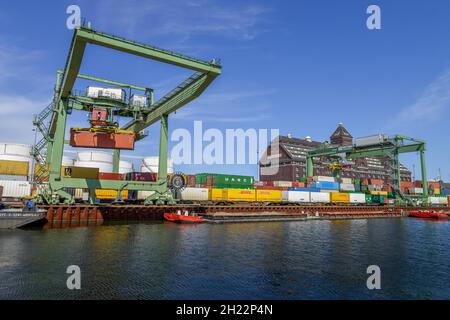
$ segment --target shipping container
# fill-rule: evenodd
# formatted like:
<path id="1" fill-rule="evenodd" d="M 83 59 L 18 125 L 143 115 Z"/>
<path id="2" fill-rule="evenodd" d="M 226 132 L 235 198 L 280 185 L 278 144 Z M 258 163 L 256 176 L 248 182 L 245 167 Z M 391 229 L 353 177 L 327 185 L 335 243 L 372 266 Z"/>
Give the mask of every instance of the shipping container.
<path id="1" fill-rule="evenodd" d="M 113 200 L 117 199 L 118 195 L 118 191 L 117 190 L 105 189 L 95 189 L 95 198 L 103 200 Z M 124 200 L 128 198 L 128 190 L 123 190 L 121 193 L 121 198 Z"/>
<path id="2" fill-rule="evenodd" d="M 340 190 L 343 191 L 355 191 L 355 186 L 352 184 L 345 183 L 341 183 L 340 186 Z"/>
<path id="3" fill-rule="evenodd" d="M 314 181 L 319 182 L 336 182 L 336 179 L 334 177 L 326 176 L 314 176 L 313 179 Z"/>
<path id="4" fill-rule="evenodd" d="M 129 181 L 148 181 L 152 182 L 157 181 L 157 173 L 149 172 L 132 172 L 127 174 L 126 175 L 126 180 Z"/>
<path id="5" fill-rule="evenodd" d="M 223 201 L 223 189 L 211 188 L 209 189 L 208 200 L 211 201 Z"/>
<path id="6" fill-rule="evenodd" d="M 350 199 L 350 194 L 346 193 L 341 193 L 337 192 L 335 193 L 330 193 L 330 197 L 331 203 L 349 203 Z"/>
<path id="7" fill-rule="evenodd" d="M 415 187 L 417 188 L 413 188 L 413 194 L 423 194 L 423 188 L 419 188 Z"/>
<path id="8" fill-rule="evenodd" d="M 99 169 L 97 168 L 75 167 L 77 166 L 70 166 L 66 167 L 62 167 L 61 170 L 61 174 L 63 177 L 70 178 L 93 179 L 98 179 Z"/>
<path id="9" fill-rule="evenodd" d="M 133 106 L 144 107 L 148 107 L 149 103 L 149 98 L 145 95 L 134 94 L 130 96 L 129 104 Z"/>
<path id="10" fill-rule="evenodd" d="M 378 134 L 378 135 L 356 138 L 354 140 L 354 144 L 357 148 L 383 144 L 383 143 L 387 142 L 389 138 L 388 135 L 382 134 Z"/>
<path id="11" fill-rule="evenodd" d="M 110 99 L 123 101 L 125 96 L 125 91 L 121 88 L 108 88 L 89 86 L 87 89 L 86 93 L 87 97 L 94 98 L 108 98 Z"/>
<path id="12" fill-rule="evenodd" d="M 366 202 L 366 198 L 365 194 L 359 193 L 350 193 L 349 196 L 349 202 L 352 203 L 361 204 L 365 204 Z"/>
<path id="13" fill-rule="evenodd" d="M 245 189 L 223 189 L 222 197 L 224 201 L 237 202 L 254 202 L 256 199 L 256 192 L 255 190 Z"/>
<path id="14" fill-rule="evenodd" d="M 450 188 L 448 189 L 441 189 L 441 195 L 450 195 Z"/>
<path id="15" fill-rule="evenodd" d="M 256 192 L 256 201 L 259 202 L 281 202 L 282 198 L 282 192 L 284 191 L 277 190 L 273 190 L 257 189 Z"/>
<path id="16" fill-rule="evenodd" d="M 0 174 L 3 175 L 12 175 L 27 176 L 29 173 L 29 162 L 23 161 L 4 160 L 0 160 Z"/>
<path id="17" fill-rule="evenodd" d="M 208 188 L 194 188 L 188 187 L 180 191 L 181 200 L 190 201 L 208 201 Z"/>
<path id="18" fill-rule="evenodd" d="M 295 202 L 302 203 L 307 203 L 311 202 L 310 194 L 312 194 L 310 192 L 306 191 L 283 191 L 282 194 L 282 201 L 285 202 L 292 202 L 297 203 Z"/>
<path id="19" fill-rule="evenodd" d="M 450 206 L 450 194 L 449 196 L 448 194 L 447 199 L 448 206 Z"/>
<path id="20" fill-rule="evenodd" d="M 195 187 L 196 185 L 196 176 L 194 175 L 187 175 L 187 186 L 190 187 Z"/>
<path id="21" fill-rule="evenodd" d="M 330 203 L 330 193 L 322 192 L 310 192 L 310 195 L 311 203 Z"/>
<path id="22" fill-rule="evenodd" d="M 224 185 L 236 186 L 249 185 L 253 185 L 254 181 L 254 177 L 250 176 L 232 175 L 220 174 L 216 174 L 202 173 L 196 175 L 196 184 L 211 185 L 209 186 Z"/>
<path id="23" fill-rule="evenodd" d="M 98 177 L 98 179 L 103 180 L 124 180 L 124 175 L 119 173 L 113 173 L 99 172 Z"/>
<path id="24" fill-rule="evenodd" d="M 339 183 L 335 182 L 319 181 L 312 181 L 311 183 L 311 187 L 315 188 L 333 190 L 339 190 Z"/>
<path id="25" fill-rule="evenodd" d="M 292 187 L 292 182 L 290 181 L 273 181 L 273 186 L 278 187 Z"/>
<path id="26" fill-rule="evenodd" d="M 0 174 L 0 181 L 2 180 L 19 181 L 27 181 L 29 180 L 27 175 L 8 175 Z"/>
<path id="27" fill-rule="evenodd" d="M 387 197 L 388 196 L 388 192 L 386 191 L 371 191 L 370 194 L 373 195 L 379 195 Z"/>
<path id="28" fill-rule="evenodd" d="M 5 198 L 20 198 L 28 196 L 32 195 L 31 194 L 31 184 L 27 181 L 21 181 L 1 180 L 0 184 L 3 188 L 3 192 L 2 197 Z"/>
<path id="29" fill-rule="evenodd" d="M 296 187 L 292 187 L 287 189 L 290 191 L 296 191 L 313 192 L 320 192 L 320 189 L 318 188 L 308 188 Z"/>
<path id="30" fill-rule="evenodd" d="M 341 178 L 341 184 L 353 184 L 353 182 L 351 178 Z"/>

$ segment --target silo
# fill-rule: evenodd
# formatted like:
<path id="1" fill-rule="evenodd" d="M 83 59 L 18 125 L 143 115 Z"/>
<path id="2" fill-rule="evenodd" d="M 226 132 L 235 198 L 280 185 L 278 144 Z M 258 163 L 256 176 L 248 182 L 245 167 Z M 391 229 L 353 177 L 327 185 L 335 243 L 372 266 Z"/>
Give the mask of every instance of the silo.
<path id="1" fill-rule="evenodd" d="M 77 158 L 74 163 L 75 166 L 93 168 L 98 168 L 100 172 L 113 172 L 113 154 L 105 152 L 93 151 L 83 151 L 77 153 Z"/>
<path id="2" fill-rule="evenodd" d="M 140 166 L 140 171 L 143 172 L 151 172 L 158 173 L 158 169 L 159 157 L 155 156 L 151 157 L 145 157 L 142 162 Z M 168 165 L 167 163 L 168 169 L 168 173 L 173 173 L 173 161 L 170 159 L 168 159 Z"/>

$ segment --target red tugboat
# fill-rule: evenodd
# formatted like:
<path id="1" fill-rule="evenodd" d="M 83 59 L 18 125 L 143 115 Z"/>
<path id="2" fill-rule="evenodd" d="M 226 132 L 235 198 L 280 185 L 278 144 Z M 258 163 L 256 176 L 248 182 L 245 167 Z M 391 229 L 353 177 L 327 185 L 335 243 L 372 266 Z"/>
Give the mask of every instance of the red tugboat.
<path id="1" fill-rule="evenodd" d="M 199 217 L 195 215 L 190 215 L 188 211 L 185 211 L 183 215 L 179 210 L 177 213 L 164 213 L 164 219 L 167 221 L 179 223 L 191 223 L 189 224 L 196 223 L 202 223 L 207 222 L 207 220 L 203 218 Z"/>
<path id="2" fill-rule="evenodd" d="M 448 219 L 449 217 L 447 214 L 434 211 L 411 211 L 408 216 L 411 217 L 417 218 L 432 219 Z"/>

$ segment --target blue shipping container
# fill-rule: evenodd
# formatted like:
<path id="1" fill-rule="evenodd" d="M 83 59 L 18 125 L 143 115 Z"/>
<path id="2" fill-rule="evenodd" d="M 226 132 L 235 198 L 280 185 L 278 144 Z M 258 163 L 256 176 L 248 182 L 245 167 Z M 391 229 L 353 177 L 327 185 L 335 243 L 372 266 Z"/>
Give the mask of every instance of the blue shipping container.
<path id="1" fill-rule="evenodd" d="M 313 188 L 297 187 L 289 187 L 288 190 L 291 191 L 298 191 L 315 192 L 320 192 L 320 189 L 318 188 Z"/>
<path id="2" fill-rule="evenodd" d="M 441 189 L 441 195 L 450 195 L 450 189 Z"/>
<path id="3" fill-rule="evenodd" d="M 339 190 L 339 183 L 335 182 L 314 181 L 313 181 L 311 183 L 311 187 L 314 187 L 320 189 L 335 190 Z"/>

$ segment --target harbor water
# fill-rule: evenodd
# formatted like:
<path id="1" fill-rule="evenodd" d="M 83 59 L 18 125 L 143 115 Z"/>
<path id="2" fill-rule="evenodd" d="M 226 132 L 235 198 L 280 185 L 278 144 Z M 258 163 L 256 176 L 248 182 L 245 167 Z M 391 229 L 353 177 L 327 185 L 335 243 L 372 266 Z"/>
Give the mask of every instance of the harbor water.
<path id="1" fill-rule="evenodd" d="M 450 221 L 438 222 L 407 218 L 331 221 L 316 221 L 182 225 L 168 223 L 114 224 L 92 227 L 34 230 L 0 230 L 0 299 L 450 299 L 450 251 L 448 245 L 450 237 Z M 69 290 L 65 284 L 69 275 L 65 272 L 70 265 L 79 266 L 81 271 L 81 290 Z M 369 290 L 366 285 L 369 265 L 379 266 L 381 271 L 381 290 Z"/>

